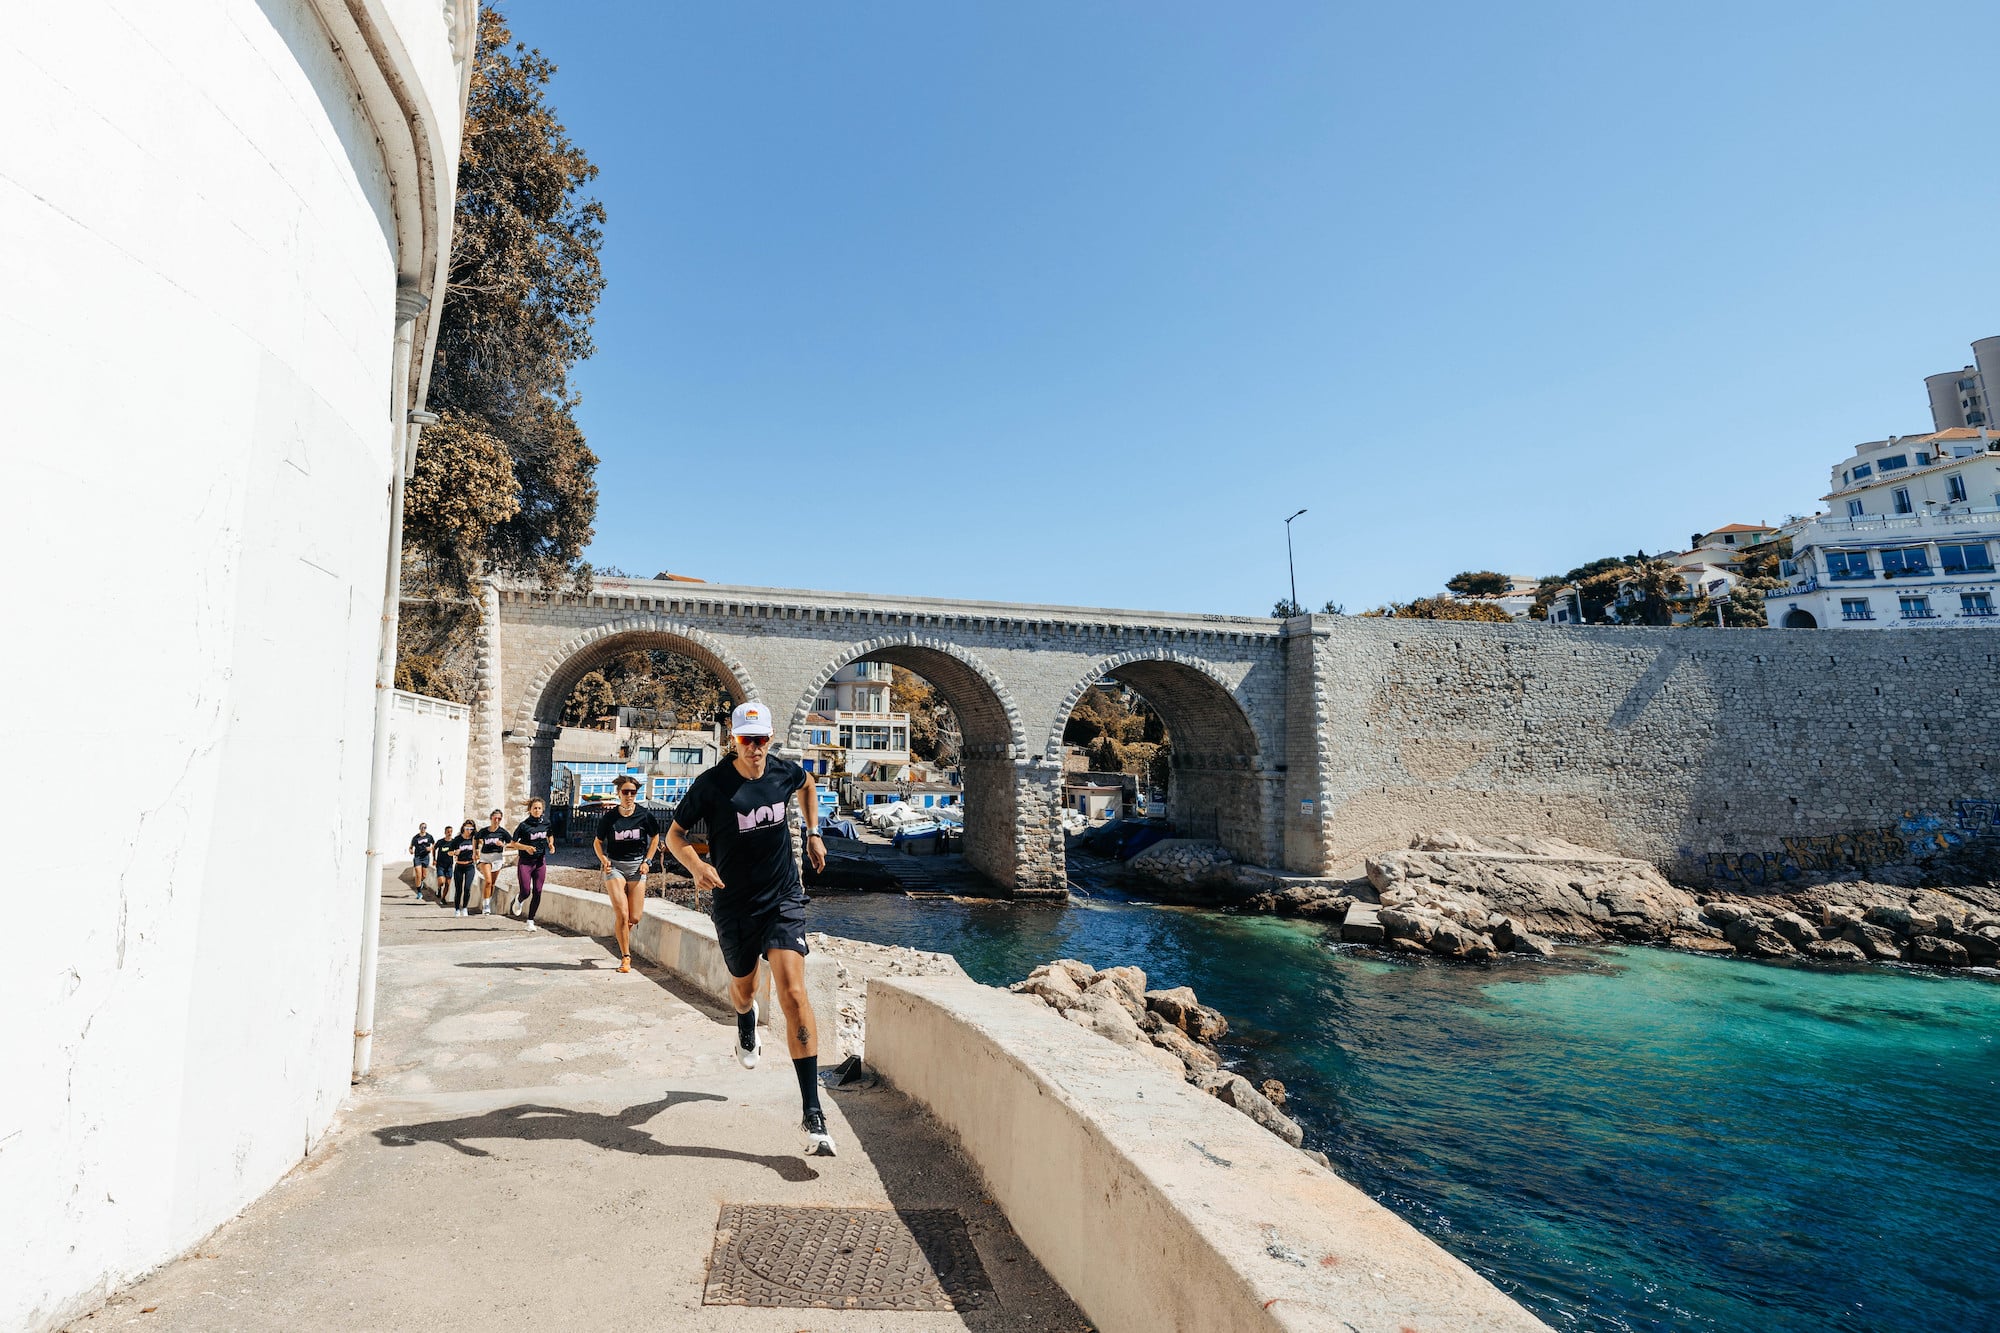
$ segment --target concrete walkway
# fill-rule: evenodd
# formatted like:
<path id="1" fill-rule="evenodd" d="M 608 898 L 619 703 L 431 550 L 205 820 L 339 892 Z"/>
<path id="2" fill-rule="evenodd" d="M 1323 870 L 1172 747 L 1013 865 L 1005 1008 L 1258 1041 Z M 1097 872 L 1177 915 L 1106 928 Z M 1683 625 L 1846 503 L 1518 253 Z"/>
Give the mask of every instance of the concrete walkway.
<path id="1" fill-rule="evenodd" d="M 356 1091 L 334 1133 L 276 1188 L 192 1252 L 70 1328 L 139 1325 L 149 1329 L 600 1329 L 779 1330 L 1086 1329 L 1087 1323 L 1026 1250 L 935 1125 L 902 1095 L 882 1087 L 822 1094 L 841 1155 L 810 1160 L 799 1155 L 797 1085 L 780 1037 L 768 1033 L 765 1064 L 746 1073 L 732 1059 L 733 1018 L 648 966 L 620 976 L 608 942 L 525 928 L 507 917 L 459 919 L 393 881 L 384 899 L 375 1077 Z M 719 1210 L 725 1202 L 959 1209 L 995 1291 L 991 1308 L 956 1315 L 703 1306 L 703 1288 Z"/>

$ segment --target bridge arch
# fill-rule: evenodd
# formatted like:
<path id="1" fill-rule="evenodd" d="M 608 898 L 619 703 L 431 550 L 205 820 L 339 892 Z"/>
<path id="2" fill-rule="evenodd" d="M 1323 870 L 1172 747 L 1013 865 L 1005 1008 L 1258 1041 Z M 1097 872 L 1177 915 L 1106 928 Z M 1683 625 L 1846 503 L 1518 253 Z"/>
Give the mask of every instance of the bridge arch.
<path id="1" fill-rule="evenodd" d="M 664 616 L 642 614 L 606 622 L 565 641 L 544 657 L 521 697 L 509 734 L 508 792 L 510 809 L 522 806 L 531 795 L 545 795 L 551 787 L 554 743 L 562 728 L 561 719 L 569 697 L 582 677 L 624 651 L 662 649 L 697 661 L 717 677 L 734 702 L 762 697 L 750 672 L 722 641 L 703 631 Z"/>
<path id="2" fill-rule="evenodd" d="M 846 647 L 816 672 L 795 708 L 787 737 L 794 748 L 804 747 L 808 719 L 823 687 L 843 668 L 859 661 L 878 661 L 905 668 L 925 678 L 952 709 L 960 724 L 961 770 L 965 786 L 965 857 L 970 865 L 1004 888 L 1040 890 L 1062 886 L 1060 831 L 1045 798 L 1022 791 L 1024 761 L 1028 758 L 1027 734 L 1011 691 L 993 670 L 963 646 L 940 638 L 912 633 L 877 638 Z"/>
<path id="3" fill-rule="evenodd" d="M 1186 836 L 1214 837 L 1242 861 L 1275 865 L 1281 860 L 1270 771 L 1276 749 L 1234 683 L 1206 659 L 1170 649 L 1150 647 L 1104 658 L 1073 684 L 1063 698 L 1045 736 L 1043 754 L 1059 768 L 1066 725 L 1085 692 L 1106 676 L 1133 687 L 1159 714 L 1172 741 L 1172 773 L 1169 803 L 1176 824 Z"/>

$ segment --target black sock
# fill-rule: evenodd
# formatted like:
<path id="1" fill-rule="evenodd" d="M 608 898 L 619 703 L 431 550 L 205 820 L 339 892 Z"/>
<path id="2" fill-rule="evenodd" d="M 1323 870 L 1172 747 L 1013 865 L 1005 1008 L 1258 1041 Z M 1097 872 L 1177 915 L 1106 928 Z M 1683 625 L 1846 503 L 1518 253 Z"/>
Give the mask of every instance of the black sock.
<path id="1" fill-rule="evenodd" d="M 747 1050 L 754 1045 L 754 1037 L 756 1018 L 755 1007 L 750 1011 L 737 1014 L 737 1024 L 740 1044 Z"/>
<path id="2" fill-rule="evenodd" d="M 817 1078 L 818 1064 L 816 1055 L 810 1055 L 792 1060 L 799 1083 L 804 1111 L 809 1111 L 820 1108 Z"/>

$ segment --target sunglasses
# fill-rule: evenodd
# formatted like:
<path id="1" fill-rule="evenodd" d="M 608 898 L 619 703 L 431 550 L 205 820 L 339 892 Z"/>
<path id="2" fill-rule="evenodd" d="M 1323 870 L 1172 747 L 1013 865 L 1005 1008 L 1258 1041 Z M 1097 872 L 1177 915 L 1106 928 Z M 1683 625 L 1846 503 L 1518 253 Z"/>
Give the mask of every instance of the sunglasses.
<path id="1" fill-rule="evenodd" d="M 635 786 L 624 786 L 617 789 L 618 795 L 636 795 L 639 789 Z"/>
<path id="2" fill-rule="evenodd" d="M 735 738 L 739 745 L 754 748 L 768 747 L 774 739 L 770 736 L 739 736 Z"/>

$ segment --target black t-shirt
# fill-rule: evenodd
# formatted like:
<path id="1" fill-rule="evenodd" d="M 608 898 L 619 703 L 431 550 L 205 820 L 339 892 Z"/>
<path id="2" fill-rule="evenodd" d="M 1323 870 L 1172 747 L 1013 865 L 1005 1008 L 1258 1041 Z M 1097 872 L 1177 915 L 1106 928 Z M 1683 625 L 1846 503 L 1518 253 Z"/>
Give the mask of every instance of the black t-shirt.
<path id="1" fill-rule="evenodd" d="M 410 846 L 413 856 L 419 860 L 428 859 L 436 840 L 426 833 L 419 833 L 412 839 Z"/>
<path id="2" fill-rule="evenodd" d="M 698 775 L 676 810 L 673 821 L 686 831 L 705 821 L 711 858 L 724 884 L 716 895 L 718 902 L 754 911 L 799 893 L 800 883 L 789 832 L 787 809 L 790 798 L 806 783 L 805 773 L 797 763 L 774 756 L 769 758 L 762 778 L 745 780 L 730 758 Z"/>
<path id="3" fill-rule="evenodd" d="M 612 861 L 637 861 L 646 858 L 653 839 L 661 832 L 658 816 L 640 805 L 631 816 L 622 816 L 616 806 L 606 810 L 598 821 L 596 837 L 602 844 L 605 856 Z"/>
<path id="4" fill-rule="evenodd" d="M 510 838 L 508 831 L 504 827 L 481 829 L 479 836 L 479 852 L 484 853 L 499 853 L 504 851 Z"/>
<path id="5" fill-rule="evenodd" d="M 532 853 L 522 852 L 519 859 L 522 863 L 532 865 L 541 863 L 549 849 L 551 825 L 547 819 L 528 818 L 522 821 L 513 832 L 513 841 L 533 846 L 536 850 Z"/>
<path id="6" fill-rule="evenodd" d="M 454 853 L 454 860 L 460 864 L 470 864 L 475 860 L 477 847 L 477 838 L 467 835 L 459 835 L 448 844 Z"/>

